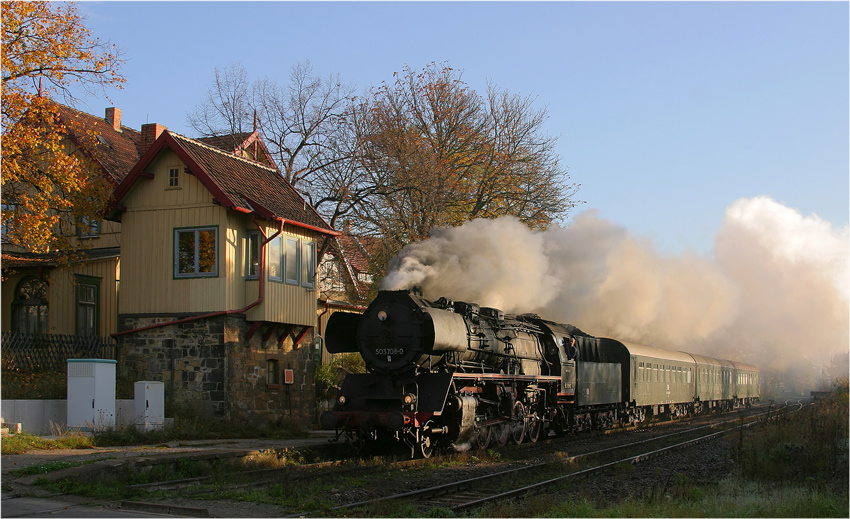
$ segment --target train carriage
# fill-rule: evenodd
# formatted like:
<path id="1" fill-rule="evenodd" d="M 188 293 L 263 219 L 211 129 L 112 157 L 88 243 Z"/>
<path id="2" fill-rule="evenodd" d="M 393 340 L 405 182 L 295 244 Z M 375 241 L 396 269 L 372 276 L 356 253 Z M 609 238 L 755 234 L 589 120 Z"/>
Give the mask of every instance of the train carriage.
<path id="1" fill-rule="evenodd" d="M 718 359 L 720 363 L 720 377 L 719 382 L 721 395 L 720 399 L 724 404 L 725 407 L 729 407 L 734 397 L 734 376 L 735 368 L 732 362 L 728 360 Z"/>
<path id="2" fill-rule="evenodd" d="M 736 385 L 734 395 L 737 404 L 741 404 L 749 406 L 760 397 L 759 388 L 760 384 L 758 368 L 752 365 L 733 361 L 732 363 L 735 369 L 735 379 Z"/>
<path id="3" fill-rule="evenodd" d="M 695 360 L 695 397 L 694 399 L 697 412 L 704 410 L 710 409 L 716 405 L 722 398 L 722 393 L 719 381 L 720 376 L 721 364 L 719 360 L 695 354 L 689 354 Z"/>
<path id="4" fill-rule="evenodd" d="M 626 405 L 625 412 L 630 421 L 643 421 L 647 415 L 668 414 L 675 416 L 687 414 L 694 397 L 694 380 L 693 375 L 695 364 L 693 358 L 685 353 L 646 346 L 625 343 L 612 339 L 601 339 L 600 343 L 604 358 L 622 365 L 623 379 L 622 397 Z"/>

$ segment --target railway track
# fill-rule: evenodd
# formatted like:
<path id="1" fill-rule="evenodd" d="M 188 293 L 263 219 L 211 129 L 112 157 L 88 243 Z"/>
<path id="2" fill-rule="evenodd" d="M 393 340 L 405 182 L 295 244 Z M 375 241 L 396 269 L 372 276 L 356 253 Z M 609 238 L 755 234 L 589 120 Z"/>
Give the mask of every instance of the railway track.
<path id="1" fill-rule="evenodd" d="M 372 474 L 397 470 L 415 469 L 420 466 L 439 464 L 442 459 L 450 459 L 451 455 L 426 459 L 404 460 L 387 462 L 383 459 L 363 460 L 354 455 L 345 458 L 298 465 L 288 465 L 283 467 L 244 471 L 234 475 L 234 479 L 241 482 L 227 485 L 227 489 L 234 490 L 250 488 L 260 488 L 280 483 L 282 479 L 290 483 L 313 478 L 320 474 L 322 478 L 356 477 L 360 474 Z M 543 453 L 564 448 L 571 448 L 597 444 L 601 435 L 642 433 L 670 427 L 691 427 L 704 421 L 710 421 L 712 417 L 694 417 L 672 421 L 653 422 L 623 429 L 619 428 L 587 434 L 553 437 L 536 442 L 517 445 L 510 444 L 503 446 L 499 452 L 510 458 L 515 457 L 530 458 Z M 203 476 L 129 485 L 126 489 L 148 492 L 178 492 L 185 496 L 201 496 L 222 490 L 221 486 L 209 487 L 216 480 L 215 476 Z"/>
<path id="2" fill-rule="evenodd" d="M 510 468 L 462 480 L 341 505 L 328 510 L 296 513 L 285 517 L 305 517 L 321 515 L 357 515 L 394 501 L 404 501 L 412 503 L 422 512 L 436 507 L 449 509 L 456 512 L 485 505 L 499 500 L 512 499 L 540 491 L 545 488 L 626 463 L 635 464 L 677 450 L 715 439 L 743 427 L 748 427 L 767 416 L 769 410 L 765 410 L 748 418 L 742 415 L 716 422 L 605 448 L 593 450 L 580 454 L 531 463 L 524 466 Z"/>
<path id="3" fill-rule="evenodd" d="M 660 455 L 681 444 L 680 449 L 699 441 L 708 441 L 718 434 L 717 428 L 739 427 L 752 421 L 776 417 L 782 412 L 775 406 L 764 405 L 730 414 L 697 415 L 691 418 L 662 422 L 660 427 L 629 428 L 621 430 L 622 434 L 601 431 L 507 447 L 497 452 L 477 453 L 414 460 L 390 461 L 381 458 L 336 460 L 228 475 L 227 480 L 208 478 L 193 478 L 136 485 L 131 489 L 150 491 L 153 503 L 204 508 L 209 500 L 239 500 L 239 493 L 264 492 L 301 496 L 281 508 L 274 516 L 365 515 L 376 507 L 398 506 L 396 502 L 408 502 L 424 512 L 435 507 L 460 511 L 535 492 L 563 481 L 592 474 L 623 463 L 635 464 Z M 123 503 L 128 507 L 151 504 L 137 501 Z M 309 508 L 316 502 L 321 502 L 321 508 Z M 409 489 L 392 493 L 391 488 Z M 299 509 L 313 511 L 292 513 Z"/>

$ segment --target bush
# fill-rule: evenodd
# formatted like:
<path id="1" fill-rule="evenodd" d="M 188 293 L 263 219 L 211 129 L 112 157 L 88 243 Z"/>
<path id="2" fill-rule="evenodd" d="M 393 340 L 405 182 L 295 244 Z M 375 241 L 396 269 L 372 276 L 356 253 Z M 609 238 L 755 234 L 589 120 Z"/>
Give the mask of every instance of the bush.
<path id="1" fill-rule="evenodd" d="M 355 352 L 336 355 L 330 363 L 319 366 L 316 371 L 315 378 L 316 394 L 318 398 L 323 400 L 332 399 L 336 396 L 336 391 L 338 386 L 346 374 L 351 373 L 361 373 L 365 372 L 365 365 L 361 356 Z"/>
<path id="2" fill-rule="evenodd" d="M 811 478 L 818 480 L 830 480 L 837 474 L 847 474 L 848 456 L 848 394 L 846 379 L 830 396 L 800 411 L 778 417 L 766 423 L 739 445 L 740 467 L 743 476 L 748 479 L 766 481 L 805 481 Z"/>
<path id="3" fill-rule="evenodd" d="M 2 375 L 2 391 L 3 399 L 67 399 L 67 372 L 59 371 L 29 372 L 4 371 Z"/>

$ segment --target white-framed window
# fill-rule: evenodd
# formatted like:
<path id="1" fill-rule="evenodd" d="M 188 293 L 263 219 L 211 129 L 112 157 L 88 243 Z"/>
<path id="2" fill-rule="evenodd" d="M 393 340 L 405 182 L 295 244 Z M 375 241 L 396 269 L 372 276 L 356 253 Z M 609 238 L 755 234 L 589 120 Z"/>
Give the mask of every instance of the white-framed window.
<path id="1" fill-rule="evenodd" d="M 260 242 L 261 240 L 259 231 L 250 231 L 246 233 L 246 254 L 245 275 L 246 279 L 259 279 L 260 247 Z"/>
<path id="2" fill-rule="evenodd" d="M 171 189 L 181 188 L 180 181 L 180 167 L 170 167 L 168 170 L 168 177 L 167 188 Z"/>
<path id="3" fill-rule="evenodd" d="M 209 277 L 218 277 L 218 227 L 198 227 L 196 228 L 174 229 L 174 278 Z"/>
<path id="4" fill-rule="evenodd" d="M 300 270 L 300 241 L 296 238 L 287 238 L 285 246 L 285 282 L 288 284 L 298 285 L 300 280 L 299 278 Z"/>
<path id="5" fill-rule="evenodd" d="M 269 268 L 268 272 L 269 280 L 273 281 L 282 282 L 283 280 L 282 255 L 282 238 L 279 235 L 268 243 L 268 258 Z"/>
<path id="6" fill-rule="evenodd" d="M 308 288 L 314 288 L 315 286 L 316 271 L 315 258 L 315 243 L 306 241 L 302 243 L 301 252 L 301 286 Z"/>

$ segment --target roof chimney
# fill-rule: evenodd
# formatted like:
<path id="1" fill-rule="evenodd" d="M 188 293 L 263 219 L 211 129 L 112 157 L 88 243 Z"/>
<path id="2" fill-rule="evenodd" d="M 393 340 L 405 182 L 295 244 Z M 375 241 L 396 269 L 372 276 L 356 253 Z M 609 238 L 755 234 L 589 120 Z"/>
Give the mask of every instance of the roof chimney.
<path id="1" fill-rule="evenodd" d="M 105 118 L 106 122 L 110 124 L 115 131 L 121 132 L 121 109 L 113 107 L 105 108 Z"/>
<path id="2" fill-rule="evenodd" d="M 156 139 L 160 136 L 163 131 L 167 130 L 167 127 L 156 123 L 151 123 L 142 125 L 141 130 L 141 138 L 140 155 L 143 155 L 151 146 Z"/>

